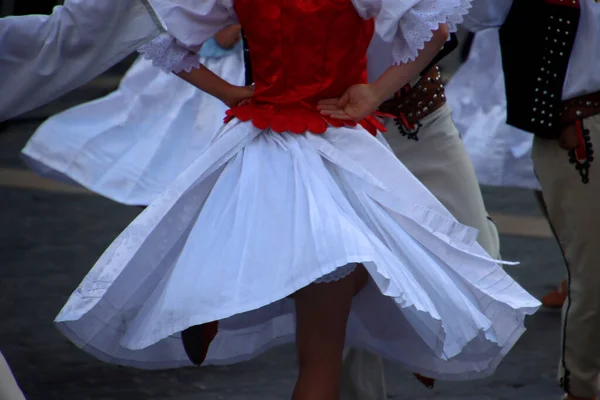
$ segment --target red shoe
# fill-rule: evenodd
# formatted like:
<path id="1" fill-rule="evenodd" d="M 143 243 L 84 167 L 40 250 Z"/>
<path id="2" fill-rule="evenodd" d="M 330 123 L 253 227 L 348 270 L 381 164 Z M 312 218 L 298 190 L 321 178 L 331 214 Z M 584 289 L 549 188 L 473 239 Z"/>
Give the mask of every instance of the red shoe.
<path id="1" fill-rule="evenodd" d="M 430 389 L 434 388 L 434 387 L 436 380 L 434 379 L 425 377 L 419 374 L 415 373 L 414 376 L 426 387 Z"/>
<path id="2" fill-rule="evenodd" d="M 181 336 L 185 352 L 190 360 L 196 365 L 201 365 L 205 360 L 210 345 L 218 333 L 218 321 L 216 321 L 205 324 L 193 326 L 181 332 Z"/>
<path id="3" fill-rule="evenodd" d="M 568 292 L 567 280 L 563 280 L 558 287 L 551 292 L 542 297 L 541 302 L 545 307 L 552 308 L 561 308 L 566 300 Z"/>

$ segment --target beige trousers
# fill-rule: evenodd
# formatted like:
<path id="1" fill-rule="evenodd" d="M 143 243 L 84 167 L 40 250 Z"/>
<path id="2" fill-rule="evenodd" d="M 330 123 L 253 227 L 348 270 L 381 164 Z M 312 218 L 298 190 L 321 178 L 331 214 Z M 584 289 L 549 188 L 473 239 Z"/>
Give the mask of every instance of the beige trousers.
<path id="1" fill-rule="evenodd" d="M 10 369 L 10 368 L 1 352 L 0 355 L 0 400 L 26 400 L 18 385 Z"/>
<path id="2" fill-rule="evenodd" d="M 600 177 L 597 162 L 593 160 L 592 152 L 600 147 L 600 114 L 582 121 L 584 137 L 590 142 L 586 157 L 576 161 L 573 153 L 560 148 L 557 141 L 538 138 L 534 139 L 532 155 L 535 169 L 542 187 L 550 221 L 560 244 L 568 269 L 568 298 L 563 309 L 561 358 L 559 372 L 559 380 L 565 391 L 577 397 L 590 398 L 596 396 L 598 389 L 597 383 L 600 373 L 600 308 Z M 589 177 L 587 183 L 583 182 L 585 176 Z"/>
<path id="3" fill-rule="evenodd" d="M 402 136 L 393 120 L 388 120 L 386 124 L 388 131 L 386 136 L 396 155 L 416 177 L 428 188 L 461 223 L 474 227 L 480 231 L 478 241 L 491 256 L 499 258 L 499 237 L 496 227 L 489 218 L 483 202 L 479 186 L 473 167 L 457 130 L 451 118 L 451 112 L 449 106 L 444 106 L 421 121 L 422 125 L 416 135 L 417 140 Z M 380 357 L 358 350 L 348 350 L 345 355 L 344 374 L 342 380 L 342 399 L 347 400 L 386 400 L 386 394 L 382 361 Z"/>

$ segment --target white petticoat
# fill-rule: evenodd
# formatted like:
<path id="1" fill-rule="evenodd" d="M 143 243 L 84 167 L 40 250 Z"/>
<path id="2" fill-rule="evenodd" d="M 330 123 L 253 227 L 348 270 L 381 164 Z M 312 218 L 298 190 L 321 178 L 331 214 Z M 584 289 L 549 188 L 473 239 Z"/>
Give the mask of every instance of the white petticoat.
<path id="1" fill-rule="evenodd" d="M 446 92 L 448 102 L 453 111 L 453 118 L 462 137 L 467 151 L 473 163 L 480 184 L 495 186 L 509 186 L 540 190 L 540 185 L 535 175 L 531 155 L 533 135 L 506 124 L 506 102 L 503 69 L 497 29 L 487 29 L 476 34 L 468 60 L 460 68 L 447 85 Z"/>
<path id="2" fill-rule="evenodd" d="M 439 379 L 468 379 L 489 375 L 524 331 L 524 317 L 534 312 L 540 304 L 508 276 L 476 243 L 476 230 L 460 225 L 397 159 L 387 146 L 360 128 L 331 128 L 324 135 L 276 133 L 257 129 L 249 122 L 232 121 L 220 131 L 209 147 L 111 244 L 56 318 L 58 328 L 77 345 L 102 360 L 142 368 L 169 368 L 189 365 L 178 333 L 190 326 L 220 319 L 220 330 L 208 353 L 206 364 L 227 364 L 249 359 L 274 346 L 295 340 L 294 302 L 286 296 L 344 265 L 363 262 L 372 279 L 355 300 L 348 325 L 347 345 L 367 349 L 419 373 Z"/>
<path id="3" fill-rule="evenodd" d="M 152 62 L 139 58 L 124 77 L 118 90 L 103 98 L 72 108 L 49 119 L 39 128 L 22 151 L 24 158 L 35 171 L 44 176 L 61 181 L 78 184 L 107 198 L 127 205 L 147 205 L 173 181 L 210 143 L 214 135 L 222 126 L 227 106 L 217 99 L 205 93 L 174 75 L 165 73 L 152 66 Z M 231 53 L 221 58 L 200 58 L 200 62 L 219 76 L 235 85 L 244 85 L 243 51 L 240 45 L 239 51 Z"/>

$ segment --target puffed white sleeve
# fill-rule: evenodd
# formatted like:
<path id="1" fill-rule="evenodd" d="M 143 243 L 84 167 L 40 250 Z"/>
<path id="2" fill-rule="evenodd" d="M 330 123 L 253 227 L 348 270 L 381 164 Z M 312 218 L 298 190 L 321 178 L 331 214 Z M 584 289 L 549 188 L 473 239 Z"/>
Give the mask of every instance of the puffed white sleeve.
<path id="1" fill-rule="evenodd" d="M 162 31 L 154 16 L 141 0 L 66 0 L 63 6 L 56 7 L 51 15 L 31 15 L 0 18 L 0 121 L 11 118 L 49 102 L 94 78 L 133 52 L 141 45 L 157 37 Z"/>
<path id="2" fill-rule="evenodd" d="M 392 43 L 393 58 L 396 64 L 406 63 L 415 59 L 428 41 L 432 39 L 434 30 L 438 29 L 440 24 L 447 24 L 450 32 L 454 32 L 470 9 L 472 0 L 352 0 L 360 16 L 366 19 L 374 18 L 376 33 L 384 42 Z"/>
<path id="3" fill-rule="evenodd" d="M 237 23 L 237 17 L 233 8 L 233 0 L 149 0 L 150 5 L 166 31 L 151 42 L 142 46 L 137 50 L 147 59 L 152 60 L 153 65 L 167 72 L 177 72 L 185 71 L 190 72 L 192 68 L 199 68 L 200 66 L 197 53 L 203 44 L 223 28 Z"/>

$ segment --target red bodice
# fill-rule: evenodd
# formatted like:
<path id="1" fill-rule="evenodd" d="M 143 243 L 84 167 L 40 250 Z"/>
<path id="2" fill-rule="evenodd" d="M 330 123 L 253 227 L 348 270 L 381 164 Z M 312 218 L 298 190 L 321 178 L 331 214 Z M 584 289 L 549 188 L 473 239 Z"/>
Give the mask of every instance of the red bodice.
<path id="1" fill-rule="evenodd" d="M 323 134 L 329 124 L 334 126 L 353 125 L 357 124 L 323 117 L 316 108 L 317 102 L 322 99 L 338 97 L 351 85 L 367 82 L 367 62 L 366 53 L 374 31 L 373 20 L 364 20 L 359 16 L 350 0 L 235 0 L 235 9 L 247 38 L 256 92 L 249 103 L 227 111 L 229 119 L 235 117 L 243 121 L 252 120 L 255 126 L 262 129 L 270 128 L 278 132 L 290 131 L 296 133 L 310 132 Z M 370 117 L 360 123 L 371 131 L 380 126 Z"/>

